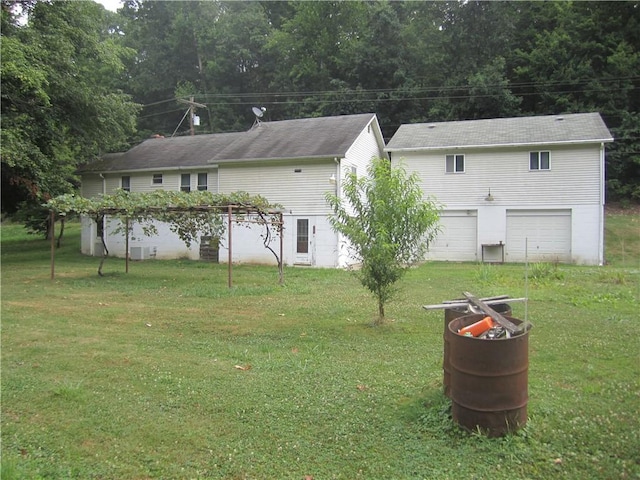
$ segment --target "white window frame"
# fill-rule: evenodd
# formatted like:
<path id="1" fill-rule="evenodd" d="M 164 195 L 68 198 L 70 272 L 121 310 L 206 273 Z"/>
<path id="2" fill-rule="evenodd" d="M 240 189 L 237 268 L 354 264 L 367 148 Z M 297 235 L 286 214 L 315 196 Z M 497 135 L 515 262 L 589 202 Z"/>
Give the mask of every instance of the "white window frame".
<path id="1" fill-rule="evenodd" d="M 155 173 L 153 174 L 152 175 L 152 185 L 162 185 L 163 183 L 163 174 L 161 173 Z"/>
<path id="2" fill-rule="evenodd" d="M 465 173 L 465 154 L 446 154 L 445 157 L 445 173 L 450 174 L 454 174 Z M 462 169 L 458 169 L 458 160 L 462 160 Z M 451 169 L 449 169 L 449 163 L 451 160 Z"/>
<path id="3" fill-rule="evenodd" d="M 190 192 L 191 190 L 191 174 L 186 173 L 188 174 L 181 174 L 180 179 L 180 191 L 185 192 Z M 186 178 L 187 179 L 189 180 L 185 183 Z"/>
<path id="4" fill-rule="evenodd" d="M 121 177 L 121 188 L 122 190 L 130 192 L 131 190 L 131 176 L 126 176 L 126 175 Z"/>
<path id="5" fill-rule="evenodd" d="M 551 158 L 550 151 L 530 151 L 529 154 L 529 171 L 549 171 L 551 166 Z M 546 154 L 546 168 L 543 168 L 542 154 Z M 534 160 L 536 163 L 534 167 L 534 163 L 533 165 Z M 535 160 L 533 159 L 535 154 Z"/>
<path id="6" fill-rule="evenodd" d="M 197 190 L 200 191 L 207 191 L 208 189 L 208 173 L 206 172 L 201 172 L 197 174 Z M 203 180 L 203 182 L 200 181 Z"/>

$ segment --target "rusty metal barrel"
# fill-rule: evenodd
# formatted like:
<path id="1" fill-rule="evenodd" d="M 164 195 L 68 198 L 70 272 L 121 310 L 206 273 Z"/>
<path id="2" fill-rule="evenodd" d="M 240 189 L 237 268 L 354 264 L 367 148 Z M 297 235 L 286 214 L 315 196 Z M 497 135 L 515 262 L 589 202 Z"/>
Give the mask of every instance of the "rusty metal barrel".
<path id="1" fill-rule="evenodd" d="M 450 396 L 452 400 L 452 414 L 454 421 L 467 430 L 479 430 L 491 437 L 502 436 L 509 432 L 513 432 L 525 425 L 527 421 L 528 383 L 528 348 L 529 328 L 523 333 L 509 338 L 491 339 L 484 339 L 459 335 L 457 331 L 482 319 L 485 314 L 471 314 L 453 320 L 449 323 L 450 341 L 449 358 L 451 370 L 450 385 Z M 520 325 L 522 320 L 506 317 L 516 325 Z"/>
<path id="2" fill-rule="evenodd" d="M 448 308 L 444 310 L 444 327 L 443 338 L 444 342 L 443 363 L 443 386 L 444 394 L 450 398 L 450 380 L 451 370 L 449 358 L 450 340 L 451 333 L 448 327 L 450 322 L 455 319 L 472 314 L 468 309 L 468 305 L 463 307 Z M 491 308 L 504 316 L 511 316 L 512 312 L 511 306 L 507 303 L 491 304 Z"/>

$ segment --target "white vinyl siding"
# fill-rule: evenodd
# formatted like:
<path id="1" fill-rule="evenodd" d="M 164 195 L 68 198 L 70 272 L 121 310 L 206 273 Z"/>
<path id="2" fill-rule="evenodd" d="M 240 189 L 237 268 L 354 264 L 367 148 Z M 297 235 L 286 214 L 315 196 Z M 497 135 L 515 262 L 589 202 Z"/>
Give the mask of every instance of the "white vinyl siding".
<path id="1" fill-rule="evenodd" d="M 229 193 L 237 191 L 245 191 L 253 195 L 259 194 L 265 197 L 269 202 L 282 204 L 287 211 L 297 215 L 305 215 L 328 214 L 329 210 L 324 195 L 336 187 L 330 183 L 330 176 L 336 172 L 336 163 L 331 160 L 312 162 L 308 160 L 297 162 L 265 162 L 258 164 L 219 165 L 219 187 L 221 193 Z"/>
<path id="2" fill-rule="evenodd" d="M 355 170 L 358 176 L 362 176 L 366 175 L 371 161 L 374 157 L 386 157 L 381 147 L 377 142 L 376 137 L 377 127 L 374 127 L 375 124 L 371 124 L 365 128 L 347 151 L 340 164 L 341 173 L 341 180 L 344 179 L 345 173 L 351 173 Z"/>
<path id="3" fill-rule="evenodd" d="M 485 199 L 490 188 L 495 205 L 520 205 L 524 206 L 555 205 L 591 205 L 600 203 L 600 154 L 599 145 L 553 147 L 549 149 L 553 160 L 553 169 L 548 171 L 543 175 L 534 175 L 529 169 L 530 149 L 504 149 L 500 150 L 486 149 L 465 152 L 465 175 L 447 175 L 442 168 L 442 153 L 435 152 L 421 153 L 405 153 L 403 162 L 409 173 L 415 172 L 419 175 L 423 189 L 426 194 L 435 196 L 440 202 L 450 208 L 458 206 L 465 208 L 470 204 L 486 205 Z M 400 161 L 399 153 L 392 157 L 394 165 Z"/>
<path id="4" fill-rule="evenodd" d="M 98 175 L 86 175 L 82 177 L 81 193 L 82 197 L 87 198 L 92 198 L 103 193 L 103 179 Z"/>

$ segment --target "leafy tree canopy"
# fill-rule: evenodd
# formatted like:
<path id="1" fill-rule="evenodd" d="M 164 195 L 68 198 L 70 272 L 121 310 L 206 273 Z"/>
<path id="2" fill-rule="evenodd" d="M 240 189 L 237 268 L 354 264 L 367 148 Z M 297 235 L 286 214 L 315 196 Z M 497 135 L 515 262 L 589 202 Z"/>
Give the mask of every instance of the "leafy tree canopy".
<path id="1" fill-rule="evenodd" d="M 385 314 L 384 307 L 396 292 L 396 284 L 412 264 L 423 259 L 426 250 L 438 231 L 439 208 L 433 200 L 424 199 L 417 175 L 408 175 L 402 167 L 391 168 L 389 160 L 378 158 L 373 161 L 368 170 L 369 177 L 349 173 L 343 185 L 344 201 L 336 195 L 327 194 L 327 200 L 334 213 L 329 219 L 333 228 L 347 239 L 349 246 L 357 258 L 361 259 L 361 266 L 354 271 L 363 285 L 378 299 L 378 322 L 384 321 Z"/>

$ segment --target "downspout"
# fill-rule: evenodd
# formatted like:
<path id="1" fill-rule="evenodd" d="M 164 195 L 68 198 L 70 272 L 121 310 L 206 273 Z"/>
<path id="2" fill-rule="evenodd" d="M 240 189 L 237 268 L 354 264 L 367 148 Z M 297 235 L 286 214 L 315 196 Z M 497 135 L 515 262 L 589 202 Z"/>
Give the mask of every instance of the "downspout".
<path id="1" fill-rule="evenodd" d="M 599 219 L 599 249 L 598 253 L 600 266 L 604 266 L 604 240 L 605 218 L 604 214 L 605 196 L 605 146 L 604 142 L 601 142 L 600 149 L 600 184 Z"/>
<path id="2" fill-rule="evenodd" d="M 341 161 L 335 156 L 334 161 L 336 164 L 336 172 L 335 177 L 336 175 L 335 193 L 341 201 L 342 200 L 341 191 L 341 186 L 340 165 Z M 336 236 L 336 243 L 338 251 L 338 257 L 336 260 L 336 268 L 341 268 L 340 261 L 342 255 L 341 248 L 341 236 L 339 232 L 335 232 Z"/>

